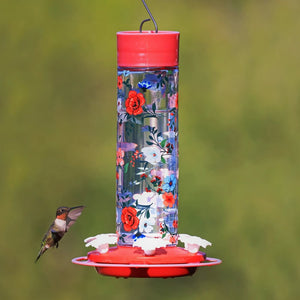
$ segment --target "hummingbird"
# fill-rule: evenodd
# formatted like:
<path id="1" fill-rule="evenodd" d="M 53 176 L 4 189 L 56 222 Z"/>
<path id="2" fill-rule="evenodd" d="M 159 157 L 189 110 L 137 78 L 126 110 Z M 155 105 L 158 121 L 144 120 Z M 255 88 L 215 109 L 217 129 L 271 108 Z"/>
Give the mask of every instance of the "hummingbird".
<path id="1" fill-rule="evenodd" d="M 54 221 L 50 226 L 42 241 L 40 250 L 35 261 L 36 263 L 40 257 L 45 251 L 54 246 L 58 247 L 58 243 L 64 235 L 75 222 L 82 212 L 84 206 L 80 206 L 72 207 L 71 208 L 63 206 L 58 208 L 56 212 L 56 217 Z"/>

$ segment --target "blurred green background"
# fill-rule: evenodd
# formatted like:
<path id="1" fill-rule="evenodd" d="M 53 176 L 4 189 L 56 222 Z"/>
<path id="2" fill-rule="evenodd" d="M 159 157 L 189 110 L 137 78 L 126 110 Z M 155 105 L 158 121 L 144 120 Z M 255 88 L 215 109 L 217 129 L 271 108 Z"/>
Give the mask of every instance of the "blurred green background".
<path id="1" fill-rule="evenodd" d="M 214 244 L 206 250 L 208 256 L 222 258 L 223 265 L 199 269 L 193 277 L 170 279 L 118 279 L 100 276 L 91 268 L 74 265 L 70 262 L 72 258 L 85 255 L 89 249 L 84 247 L 83 239 L 92 235 L 115 231 L 116 63 L 116 31 L 138 30 L 140 22 L 148 16 L 141 1 L 77 0 L 4 1 L 0 3 L 0 201 L 1 205 L 0 280 L 0 299 L 7 299 L 115 299 L 232 299 L 295 299 L 299 296 L 300 266 L 298 255 L 300 248 L 300 157 L 300 2 L 296 0 L 257 1 L 253 0 L 204 1 L 182 0 L 147 0 L 148 4 L 156 19 L 161 30 L 177 30 L 181 32 L 180 49 L 180 213 L 179 232 L 202 236 Z M 76 206 L 83 203 L 87 208 L 57 249 L 50 250 L 34 265 L 42 237 L 54 217 L 56 208 L 62 205 Z M 153 29 L 152 24 L 146 23 L 144 29 Z"/>

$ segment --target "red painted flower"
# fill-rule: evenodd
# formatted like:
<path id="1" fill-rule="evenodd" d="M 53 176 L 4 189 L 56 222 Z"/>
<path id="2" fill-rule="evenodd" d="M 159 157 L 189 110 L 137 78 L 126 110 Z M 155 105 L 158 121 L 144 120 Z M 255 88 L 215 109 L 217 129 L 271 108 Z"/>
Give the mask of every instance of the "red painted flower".
<path id="1" fill-rule="evenodd" d="M 175 202 L 175 200 L 173 195 L 170 191 L 169 193 L 164 193 L 162 197 L 163 197 L 164 203 L 164 205 L 167 207 L 171 207 L 169 208 L 173 207 L 173 206 Z"/>
<path id="2" fill-rule="evenodd" d="M 174 148 L 173 144 L 169 143 L 168 142 L 166 146 L 167 150 L 167 153 L 172 153 L 172 152 Z"/>
<path id="3" fill-rule="evenodd" d="M 116 164 L 122 166 L 124 166 L 124 162 L 123 158 L 124 156 L 124 152 L 120 147 L 117 152 L 117 157 Z"/>
<path id="4" fill-rule="evenodd" d="M 124 207 L 122 211 L 121 219 L 123 223 L 123 226 L 125 231 L 129 231 L 137 229 L 139 224 L 139 220 L 136 215 L 137 215 L 137 212 L 135 208 L 131 207 Z"/>
<path id="5" fill-rule="evenodd" d="M 120 76 L 118 76 L 117 84 L 118 88 L 118 89 L 122 89 L 123 83 L 122 77 Z"/>
<path id="6" fill-rule="evenodd" d="M 173 235 L 171 237 L 170 235 L 169 241 L 170 243 L 175 244 L 177 241 L 177 237 Z"/>
<path id="7" fill-rule="evenodd" d="M 173 221 L 173 226 L 174 228 L 178 228 L 178 221 L 176 220 Z"/>
<path id="8" fill-rule="evenodd" d="M 170 108 L 174 108 L 178 109 L 178 93 L 175 93 L 177 94 L 173 94 L 172 96 L 169 96 L 169 102 Z"/>
<path id="9" fill-rule="evenodd" d="M 161 194 L 163 190 L 160 188 L 159 188 L 155 191 L 159 194 Z"/>
<path id="10" fill-rule="evenodd" d="M 130 115 L 138 115 L 142 113 L 143 112 L 143 108 L 141 107 L 145 104 L 145 100 L 144 97 L 142 93 L 138 93 L 135 91 L 131 91 L 128 93 L 128 97 L 125 102 L 126 110 Z"/>
<path id="11" fill-rule="evenodd" d="M 161 177 L 157 176 L 154 176 L 151 181 L 152 184 L 159 187 L 162 185 Z"/>

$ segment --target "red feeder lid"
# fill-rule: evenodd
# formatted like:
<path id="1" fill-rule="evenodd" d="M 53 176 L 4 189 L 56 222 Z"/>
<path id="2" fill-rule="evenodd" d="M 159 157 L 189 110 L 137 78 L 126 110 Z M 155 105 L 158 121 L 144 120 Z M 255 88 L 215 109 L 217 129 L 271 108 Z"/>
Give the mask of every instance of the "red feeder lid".
<path id="1" fill-rule="evenodd" d="M 154 31 L 145 31 L 141 32 L 137 31 L 126 31 L 122 32 L 117 32 L 118 66 L 123 67 L 169 67 L 178 66 L 179 35 L 179 32 L 171 31 L 158 31 L 157 33 Z"/>

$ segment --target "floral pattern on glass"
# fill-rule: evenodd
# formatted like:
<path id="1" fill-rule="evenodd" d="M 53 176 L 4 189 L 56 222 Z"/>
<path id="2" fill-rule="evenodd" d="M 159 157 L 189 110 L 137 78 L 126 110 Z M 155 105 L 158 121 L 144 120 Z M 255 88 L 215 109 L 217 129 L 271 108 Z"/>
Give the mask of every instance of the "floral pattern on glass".
<path id="1" fill-rule="evenodd" d="M 145 236 L 166 239 L 170 245 L 176 245 L 178 238 L 177 230 L 178 226 L 178 68 L 158 69 L 142 69 L 132 70 L 119 68 L 117 80 L 117 103 L 118 121 L 117 136 L 116 175 L 117 181 L 116 202 L 116 214 L 118 241 L 118 245 L 132 245 L 134 241 Z"/>

